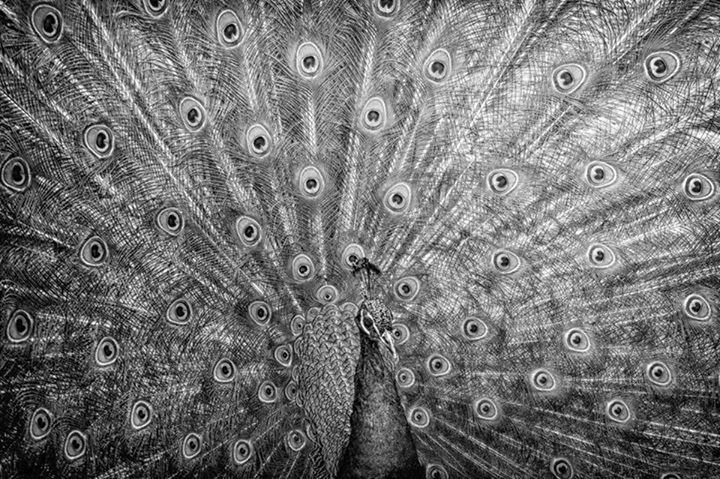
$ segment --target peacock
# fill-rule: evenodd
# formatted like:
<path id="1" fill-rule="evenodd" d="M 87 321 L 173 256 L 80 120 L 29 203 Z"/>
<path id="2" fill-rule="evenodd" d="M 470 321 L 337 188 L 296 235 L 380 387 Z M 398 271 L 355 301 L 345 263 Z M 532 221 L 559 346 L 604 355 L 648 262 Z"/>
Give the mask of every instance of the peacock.
<path id="1" fill-rule="evenodd" d="M 720 478 L 720 2 L 714 0 L 0 0 L 0 478 L 339 478 L 608 478 L 673 479 Z"/>

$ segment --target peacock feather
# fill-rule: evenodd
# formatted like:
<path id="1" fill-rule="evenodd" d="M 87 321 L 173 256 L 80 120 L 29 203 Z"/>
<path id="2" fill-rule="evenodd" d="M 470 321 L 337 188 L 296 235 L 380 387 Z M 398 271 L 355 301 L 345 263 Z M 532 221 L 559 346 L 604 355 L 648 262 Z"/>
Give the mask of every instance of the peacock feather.
<path id="1" fill-rule="evenodd" d="M 117 0 L 0 0 L 0 478 L 558 478 L 720 478 L 720 4 L 717 0 Z"/>

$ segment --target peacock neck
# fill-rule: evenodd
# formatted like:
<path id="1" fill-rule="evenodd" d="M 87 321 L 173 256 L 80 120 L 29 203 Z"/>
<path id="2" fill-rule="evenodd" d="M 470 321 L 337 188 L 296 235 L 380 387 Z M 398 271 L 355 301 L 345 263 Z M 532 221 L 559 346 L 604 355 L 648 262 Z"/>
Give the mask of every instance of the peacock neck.
<path id="1" fill-rule="evenodd" d="M 339 477 L 343 479 L 366 477 L 381 478 L 395 478 L 422 477 L 423 471 L 419 463 L 415 447 L 395 383 L 393 369 L 392 356 L 380 342 L 361 333 L 361 356 L 356 368 L 355 383 L 355 395 L 351 420 L 351 436 L 341 463 Z"/>

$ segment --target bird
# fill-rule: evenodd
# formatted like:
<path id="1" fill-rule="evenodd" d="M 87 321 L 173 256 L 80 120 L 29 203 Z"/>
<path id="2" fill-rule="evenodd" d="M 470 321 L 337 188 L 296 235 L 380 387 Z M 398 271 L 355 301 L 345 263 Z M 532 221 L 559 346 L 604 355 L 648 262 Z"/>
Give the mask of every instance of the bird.
<path id="1" fill-rule="evenodd" d="M 143 0 L 0 0 L 0 478 L 604 478 L 677 479 L 720 477 L 720 4 L 718 0 Z"/>

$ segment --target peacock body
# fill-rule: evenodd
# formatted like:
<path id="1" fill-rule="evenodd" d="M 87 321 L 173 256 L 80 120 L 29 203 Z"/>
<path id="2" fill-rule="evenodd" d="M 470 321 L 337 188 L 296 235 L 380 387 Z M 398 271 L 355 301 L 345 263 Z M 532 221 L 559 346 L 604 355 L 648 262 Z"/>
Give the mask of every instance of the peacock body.
<path id="1" fill-rule="evenodd" d="M 508 1 L 412 0 L 204 0 L 0 1 L 0 477 L 178 478 L 182 477 L 673 478 L 720 478 L 720 4 L 715 0 Z"/>

